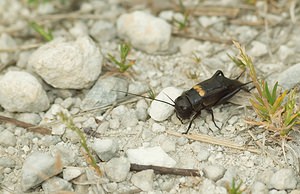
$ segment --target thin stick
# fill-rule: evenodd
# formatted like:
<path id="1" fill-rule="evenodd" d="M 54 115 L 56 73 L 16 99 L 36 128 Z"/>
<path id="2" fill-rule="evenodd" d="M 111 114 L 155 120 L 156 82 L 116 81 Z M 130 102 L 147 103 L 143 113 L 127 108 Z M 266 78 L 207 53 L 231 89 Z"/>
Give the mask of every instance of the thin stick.
<path id="1" fill-rule="evenodd" d="M 179 137 L 185 137 L 189 139 L 200 141 L 206 143 L 223 146 L 243 151 L 248 151 L 254 153 L 259 154 L 262 152 L 258 150 L 253 148 L 249 148 L 245 146 L 242 146 L 231 141 L 227 140 L 220 139 L 206 135 L 202 134 L 193 134 L 191 135 L 178 133 L 178 132 L 171 131 L 167 131 L 168 134 L 173 135 Z"/>
<path id="2" fill-rule="evenodd" d="M 24 128 L 26 128 L 28 131 L 38 133 L 45 135 L 47 135 L 51 134 L 51 130 L 47 128 L 38 126 L 32 124 L 17 120 L 17 119 L 7 117 L 3 116 L 0 116 L 0 123 L 1 121 L 4 122 L 11 123 L 17 126 Z"/>
<path id="3" fill-rule="evenodd" d="M 185 176 L 201 176 L 199 170 L 194 169 L 190 169 L 174 168 L 164 167 L 160 166 L 148 165 L 143 165 L 135 164 L 131 163 L 130 170 L 131 171 L 141 171 L 149 169 L 153 169 L 155 174 L 169 174 Z"/>

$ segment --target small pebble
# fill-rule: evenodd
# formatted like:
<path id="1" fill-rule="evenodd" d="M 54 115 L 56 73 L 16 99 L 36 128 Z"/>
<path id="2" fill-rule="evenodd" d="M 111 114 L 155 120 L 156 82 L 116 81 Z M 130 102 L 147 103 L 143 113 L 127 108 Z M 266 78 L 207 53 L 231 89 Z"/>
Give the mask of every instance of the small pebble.
<path id="1" fill-rule="evenodd" d="M 136 149 L 128 149 L 127 151 L 127 155 L 130 162 L 133 163 L 144 165 L 155 165 L 169 167 L 173 167 L 176 165 L 176 161 L 169 156 L 169 155 L 165 153 L 161 147 L 157 146 L 156 147 L 152 147 L 146 148 L 141 147 Z"/>
<path id="2" fill-rule="evenodd" d="M 266 45 L 265 44 L 258 41 L 252 41 L 251 43 L 252 47 L 249 51 L 248 54 L 253 57 L 260 57 L 268 53 L 268 49 Z"/>
<path id="3" fill-rule="evenodd" d="M 16 144 L 17 140 L 14 134 L 8 130 L 5 130 L 1 132 L 0 135 L 0 145 L 5 146 L 5 147 L 12 146 L 14 147 Z"/>
<path id="4" fill-rule="evenodd" d="M 163 121 L 165 120 L 172 115 L 174 111 L 174 107 L 164 103 L 156 101 L 152 101 L 148 111 L 151 118 L 156 121 Z M 175 104 L 169 98 L 169 97 L 173 100 L 174 100 L 179 96 L 181 95 L 182 91 L 174 87 L 169 87 L 165 88 L 156 96 L 156 100 L 157 99 L 167 102 L 171 104 Z"/>
<path id="5" fill-rule="evenodd" d="M 283 71 L 277 76 L 277 80 L 280 86 L 281 86 L 285 89 L 289 89 L 288 90 L 292 88 L 296 85 L 300 83 L 300 77 L 298 76 L 300 73 L 300 63 L 298 63 L 288 68 Z"/>
<path id="6" fill-rule="evenodd" d="M 108 105 L 114 102 L 118 99 L 125 96 L 125 94 L 117 91 L 126 91 L 128 86 L 128 82 L 124 79 L 116 77 L 108 77 L 104 78 L 100 78 L 89 91 L 86 95 L 82 102 L 81 107 L 82 110 Z"/>
<path id="7" fill-rule="evenodd" d="M 268 190 L 265 184 L 261 182 L 257 181 L 256 182 L 255 181 L 251 187 L 251 193 L 260 194 L 264 194 L 268 193 Z"/>
<path id="8" fill-rule="evenodd" d="M 146 192 L 149 191 L 153 190 L 153 185 L 154 171 L 151 169 L 147 170 L 144 170 L 136 173 L 132 175 L 131 180 L 132 183 L 137 187 L 141 189 L 141 190 Z"/>
<path id="9" fill-rule="evenodd" d="M 100 42 L 108 41 L 114 38 L 115 38 L 116 34 L 116 29 L 113 23 L 111 22 L 106 21 L 102 20 L 98 20 L 100 21 L 96 21 L 92 26 L 90 30 L 90 34 L 93 35 L 91 36 Z"/>
<path id="10" fill-rule="evenodd" d="M 49 108 L 49 100 L 45 91 L 40 83 L 34 76 L 29 73 L 21 71 L 8 71 L 0 80 L 0 105 L 8 111 L 13 112 L 37 112 L 44 111 Z"/>
<path id="11" fill-rule="evenodd" d="M 53 157 L 48 154 L 40 152 L 34 152 L 27 157 L 23 165 L 21 178 L 21 182 L 23 191 L 26 191 L 33 187 L 34 187 L 51 177 L 61 172 L 63 167 L 59 165 L 61 161 L 58 161 Z"/>
<path id="12" fill-rule="evenodd" d="M 157 123 L 153 123 L 152 127 L 152 131 L 158 133 L 165 132 L 165 127 Z"/>
<path id="13" fill-rule="evenodd" d="M 270 189 L 269 194 L 287 194 L 287 192 L 283 190 L 279 191 L 275 190 L 271 190 Z"/>
<path id="14" fill-rule="evenodd" d="M 72 184 L 65 180 L 61 178 L 57 177 L 53 177 L 45 181 L 42 185 L 42 187 L 45 193 L 57 193 L 61 192 L 74 191 L 72 187 Z"/>
<path id="15" fill-rule="evenodd" d="M 12 159 L 8 157 L 0 157 L 0 167 L 9 168 L 11 168 L 15 166 L 16 164 L 15 160 Z"/>
<path id="16" fill-rule="evenodd" d="M 128 159 L 123 157 L 121 158 L 114 158 L 107 162 L 104 167 L 107 178 L 115 182 L 120 182 L 124 181 L 127 177 L 129 173 L 130 167 L 130 163 Z"/>
<path id="17" fill-rule="evenodd" d="M 0 52 L 0 71 L 7 66 L 13 63 L 15 59 L 15 53 L 13 52 Z M 17 45 L 15 41 L 11 36 L 7 34 L 2 32 L 0 38 L 0 48 L 4 49 L 15 48 Z"/>
<path id="18" fill-rule="evenodd" d="M 99 158 L 103 161 L 108 161 L 114 157 L 115 157 L 117 152 L 118 152 L 119 148 L 119 146 L 117 142 L 112 139 L 95 139 L 93 145 L 92 143 L 92 148 L 96 153 Z"/>
<path id="19" fill-rule="evenodd" d="M 142 11 L 137 11 L 130 13 L 126 13 L 120 16 L 117 21 L 117 30 L 118 36 L 127 40 L 136 48 L 149 53 L 153 53 L 157 51 L 163 51 L 168 49 L 171 36 L 171 26 L 165 21 L 161 19 Z M 159 26 L 159 28 L 156 27 Z"/>
<path id="20" fill-rule="evenodd" d="M 274 173 L 270 180 L 270 186 L 278 190 L 295 189 L 297 184 L 297 179 L 293 169 L 281 169 Z"/>
<path id="21" fill-rule="evenodd" d="M 215 165 L 211 165 L 204 167 L 203 171 L 205 176 L 211 180 L 216 181 L 222 178 L 223 177 L 226 170 L 225 169 L 223 166 Z"/>
<path id="22" fill-rule="evenodd" d="M 81 168 L 77 167 L 74 167 L 70 166 L 63 169 L 63 179 L 67 181 L 69 181 L 75 178 L 76 178 L 82 174 L 83 170 Z"/>

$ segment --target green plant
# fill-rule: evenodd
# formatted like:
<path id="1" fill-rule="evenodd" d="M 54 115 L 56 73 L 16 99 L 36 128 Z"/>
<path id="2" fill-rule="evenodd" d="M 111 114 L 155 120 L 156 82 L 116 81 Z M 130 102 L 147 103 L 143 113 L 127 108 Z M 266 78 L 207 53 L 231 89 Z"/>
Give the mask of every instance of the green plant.
<path id="1" fill-rule="evenodd" d="M 87 141 L 84 132 L 81 131 L 74 123 L 72 118 L 64 114 L 65 113 L 60 112 L 58 115 L 63 123 L 65 124 L 67 128 L 71 129 L 73 131 L 80 137 L 80 141 L 81 145 L 85 152 L 85 155 L 84 155 L 87 160 L 88 164 L 90 164 L 94 169 L 97 173 L 97 174 L 102 175 L 102 173 L 99 167 L 96 162 L 96 161 L 91 152 L 87 144 Z"/>
<path id="2" fill-rule="evenodd" d="M 39 34 L 47 41 L 49 41 L 53 40 L 53 36 L 51 31 L 47 31 L 40 25 L 34 22 L 31 22 L 30 24 L 31 28 L 32 28 Z"/>
<path id="3" fill-rule="evenodd" d="M 149 98 L 153 100 L 154 98 L 155 100 L 156 94 L 156 93 L 153 88 L 149 88 L 149 90 L 147 91 Z"/>
<path id="4" fill-rule="evenodd" d="M 241 182 L 237 185 L 236 186 L 236 182 L 234 178 L 233 179 L 231 185 L 228 184 L 227 187 L 227 192 L 230 194 L 242 194 L 244 190 L 245 189 L 241 189 L 242 183 L 244 182 L 240 181 Z"/>
<path id="5" fill-rule="evenodd" d="M 237 64 L 241 64 L 249 69 L 249 73 L 253 83 L 257 91 L 250 100 L 252 106 L 254 110 L 260 119 L 260 122 L 252 121 L 249 123 L 256 125 L 262 125 L 267 129 L 272 131 L 276 134 L 280 134 L 281 137 L 287 136 L 296 124 L 299 124 L 300 112 L 299 108 L 296 104 L 296 93 L 294 89 L 290 91 L 286 90 L 280 93 L 278 89 L 278 82 L 275 83 L 273 87 L 269 88 L 268 83 L 263 80 L 259 81 L 257 77 L 255 69 L 253 63 L 251 59 L 246 53 L 244 48 L 239 45 L 241 44 L 234 42 L 235 46 L 239 49 L 240 52 L 238 57 L 233 58 L 233 62 Z"/>
<path id="6" fill-rule="evenodd" d="M 177 25 L 179 29 L 179 30 L 183 30 L 184 29 L 188 26 L 189 22 L 189 13 L 187 9 L 185 7 L 182 1 L 183 0 L 179 0 L 179 6 L 180 12 L 183 16 L 184 17 L 183 20 L 179 20 L 174 17 L 172 19 L 173 23 Z"/>
<path id="7" fill-rule="evenodd" d="M 120 72 L 124 72 L 133 65 L 134 65 L 135 61 L 133 60 L 127 60 L 127 57 L 131 49 L 130 45 L 126 43 L 121 43 L 119 49 L 120 47 L 120 60 L 117 60 L 116 57 L 115 57 L 110 54 L 108 54 L 108 59 L 112 62 L 116 64 L 119 68 Z"/>

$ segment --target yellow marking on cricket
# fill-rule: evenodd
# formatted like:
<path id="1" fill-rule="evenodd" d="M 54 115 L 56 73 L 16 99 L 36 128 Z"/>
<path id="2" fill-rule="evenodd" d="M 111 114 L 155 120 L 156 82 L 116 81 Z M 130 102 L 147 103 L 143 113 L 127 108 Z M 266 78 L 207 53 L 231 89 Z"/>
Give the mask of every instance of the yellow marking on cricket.
<path id="1" fill-rule="evenodd" d="M 200 85 L 196 85 L 192 87 L 194 88 L 192 89 L 195 89 L 197 91 L 200 96 L 204 96 L 206 92 L 205 93 L 205 89 L 204 91 Z"/>

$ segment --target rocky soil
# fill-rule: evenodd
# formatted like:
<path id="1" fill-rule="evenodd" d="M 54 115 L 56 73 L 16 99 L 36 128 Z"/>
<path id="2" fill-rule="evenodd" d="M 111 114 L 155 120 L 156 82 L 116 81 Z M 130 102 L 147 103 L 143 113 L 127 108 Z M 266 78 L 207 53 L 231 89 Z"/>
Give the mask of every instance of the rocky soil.
<path id="1" fill-rule="evenodd" d="M 210 114 L 205 111 L 194 121 L 188 135 L 181 135 L 187 129 L 188 121 L 182 124 L 175 114 L 173 106 L 118 92 L 124 91 L 136 94 L 146 94 L 150 87 L 164 100 L 170 103 L 184 91 L 196 84 L 211 77 L 218 70 L 222 70 L 226 77 L 235 78 L 242 72 L 230 59 L 227 54 L 237 56 L 238 50 L 232 45 L 232 39 L 240 42 L 252 58 L 259 76 L 273 83 L 277 81 L 283 89 L 290 89 L 300 84 L 300 47 L 299 2 L 295 0 L 256 1 L 254 5 L 250 2 L 233 0 L 203 1 L 183 0 L 183 6 L 178 5 L 178 1 L 124 1 L 118 0 L 53 1 L 0 0 L 0 193 L 147 193 L 200 193 L 218 194 L 229 193 L 234 181 L 242 193 L 265 194 L 300 194 L 299 163 L 300 146 L 299 133 L 296 129 L 290 133 L 291 140 L 279 141 L 269 132 L 260 127 L 254 127 L 246 123 L 245 119 L 252 120 L 257 118 L 249 103 L 249 94 L 241 91 L 228 103 L 213 108 L 216 123 L 220 130 L 213 123 Z M 101 175 L 91 167 L 89 160 L 82 147 L 82 140 L 78 134 L 67 127 L 57 115 L 61 112 L 70 117 L 87 138 L 87 144 L 101 170 Z M 115 64 L 109 60 L 109 55 L 120 58 L 119 46 L 124 41 L 133 45 L 127 60 L 135 64 L 122 74 Z M 48 42 L 32 28 L 33 22 L 52 32 L 53 40 Z M 247 73 L 239 79 L 243 82 L 249 81 Z M 139 171 L 134 164 L 145 168 Z"/>

